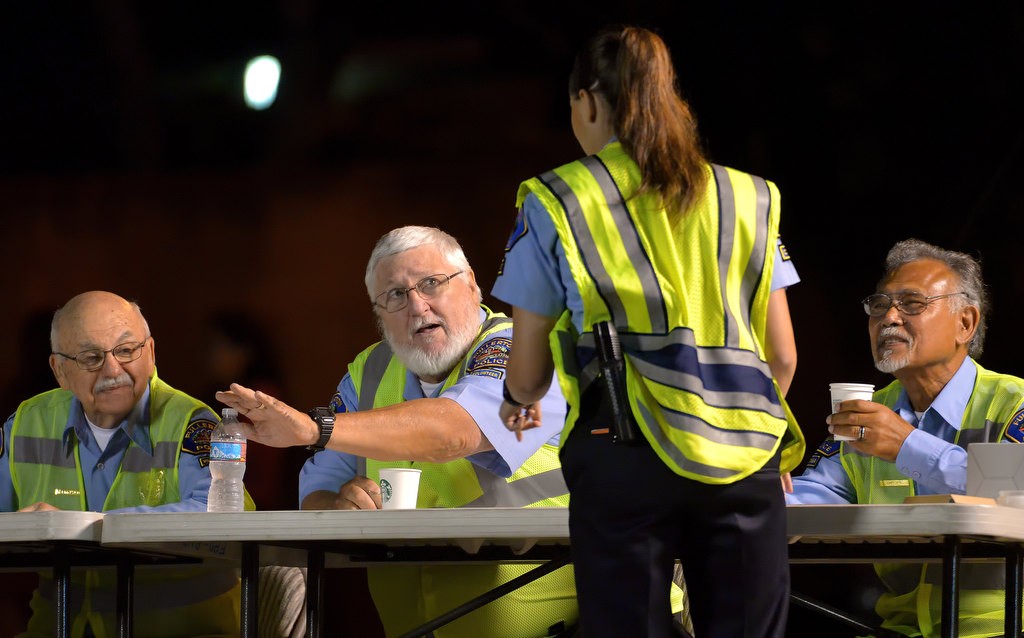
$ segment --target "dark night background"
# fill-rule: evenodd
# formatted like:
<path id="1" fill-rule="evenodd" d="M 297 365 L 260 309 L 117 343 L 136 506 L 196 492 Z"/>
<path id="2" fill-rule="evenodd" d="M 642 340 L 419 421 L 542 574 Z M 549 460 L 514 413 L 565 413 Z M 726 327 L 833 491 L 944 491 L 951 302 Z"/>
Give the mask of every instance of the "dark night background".
<path id="1" fill-rule="evenodd" d="M 48 318 L 63 301 L 84 290 L 107 289 L 140 302 L 157 340 L 161 377 L 213 403 L 209 346 L 214 318 L 228 311 L 242 314 L 268 334 L 261 351 L 280 365 L 261 371 L 293 406 L 325 404 L 351 358 L 377 337 L 362 281 L 372 243 L 387 230 L 408 223 L 438 225 L 461 240 L 487 297 L 514 214 L 514 195 L 519 181 L 579 156 L 569 124 L 566 78 L 574 51 L 595 28 L 610 22 L 638 23 L 659 32 L 671 47 L 683 93 L 695 110 L 709 159 L 775 180 L 783 196 L 782 235 L 803 280 L 789 294 L 800 359 L 789 399 L 812 448 L 824 436 L 828 381 L 888 382 L 872 368 L 860 298 L 871 292 L 891 243 L 911 236 L 981 256 L 994 305 L 983 366 L 1024 377 L 1024 360 L 1014 337 L 1022 268 L 1015 257 L 1022 228 L 1024 7 L 1020 2 L 797 3 L 598 2 L 354 3 L 307 0 L 236 3 L 133 3 L 126 0 L 9 3 L 0 10 L 0 251 L 6 261 L 0 285 L 1 410 L 8 415 L 22 398 L 54 385 L 46 364 Z M 241 73 L 249 56 L 276 55 L 284 66 L 278 100 L 268 111 L 247 111 L 241 96 Z M 296 459 L 268 458 L 266 468 L 291 468 Z"/>

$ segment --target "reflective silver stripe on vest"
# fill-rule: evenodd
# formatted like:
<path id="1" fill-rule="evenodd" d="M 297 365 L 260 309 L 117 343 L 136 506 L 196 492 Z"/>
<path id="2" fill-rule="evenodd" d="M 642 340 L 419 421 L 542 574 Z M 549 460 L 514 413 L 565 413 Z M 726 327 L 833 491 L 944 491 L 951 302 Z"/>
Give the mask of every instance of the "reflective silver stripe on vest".
<path id="1" fill-rule="evenodd" d="M 755 218 L 757 222 L 752 252 L 741 282 L 740 299 L 743 303 L 741 307 L 742 317 L 742 325 L 750 325 L 750 309 L 752 305 L 765 268 L 765 257 L 767 253 L 767 230 L 769 225 L 770 203 L 770 192 L 766 181 L 762 178 L 751 175 L 756 194 L 756 207 Z"/>
<path id="2" fill-rule="evenodd" d="M 734 470 L 711 466 L 694 461 L 683 455 L 675 443 L 666 439 L 662 431 L 658 426 L 656 420 L 644 404 L 638 403 L 648 430 L 658 442 L 659 448 L 671 458 L 676 465 L 686 472 L 707 477 L 725 479 L 733 476 L 738 472 Z"/>
<path id="3" fill-rule="evenodd" d="M 725 345 L 735 347 L 739 345 L 739 334 L 736 319 L 732 314 L 727 298 L 729 266 L 731 262 L 735 231 L 735 199 L 730 179 L 725 168 L 712 163 L 713 174 L 717 184 L 719 216 L 718 266 L 725 323 L 724 327 Z"/>
<path id="4" fill-rule="evenodd" d="M 604 267 L 589 227 L 583 215 L 578 198 L 566 182 L 553 171 L 542 174 L 539 178 L 561 202 L 579 249 L 582 254 L 587 269 L 594 281 L 598 293 L 607 305 L 613 321 L 617 325 L 626 325 L 625 319 L 627 315 L 617 291 Z"/>
<path id="5" fill-rule="evenodd" d="M 665 333 L 668 329 L 667 312 L 659 283 L 652 264 L 640 240 L 638 233 L 618 187 L 604 163 L 596 156 L 589 156 L 580 161 L 590 172 L 601 189 L 628 257 L 642 287 L 651 324 L 651 333 Z M 613 316 L 616 325 L 628 325 L 626 316 L 618 317 Z M 610 279 L 606 285 L 615 286 Z"/>
<path id="6" fill-rule="evenodd" d="M 63 468 L 76 468 L 75 460 L 73 454 L 66 454 L 61 441 L 57 439 L 34 437 L 18 437 L 18 443 L 14 447 L 14 462 L 40 464 Z"/>
<path id="7" fill-rule="evenodd" d="M 557 468 L 511 481 L 497 475 L 472 463 L 475 474 L 483 492 L 482 496 L 460 507 L 524 507 L 545 500 L 567 495 L 568 491 L 561 469 Z"/>
<path id="8" fill-rule="evenodd" d="M 229 591 L 239 582 L 237 572 L 233 569 L 172 566 L 138 566 L 136 570 L 134 593 L 136 610 L 165 610 L 197 604 L 212 599 Z M 97 613 L 112 614 L 116 612 L 116 588 L 93 588 L 90 593 L 90 608 Z M 80 584 L 71 583 L 68 607 L 77 613 L 84 601 L 84 587 Z M 55 584 L 51 579 L 41 574 L 40 595 L 52 605 L 54 600 Z M 174 570 L 202 570 L 186 578 L 174 578 Z M 109 573 L 113 582 L 113 568 L 101 568 Z M 146 611 L 139 611 L 140 615 L 144 615 Z"/>
<path id="9" fill-rule="evenodd" d="M 697 347 L 692 330 L 687 328 L 677 328 L 667 335 L 648 335 L 620 334 L 620 341 L 623 350 L 643 377 L 665 385 L 699 394 L 708 405 L 725 408 L 739 408 L 763 411 L 777 418 L 787 418 L 772 384 L 770 368 L 753 351 L 716 347 Z M 635 353 L 654 353 L 675 346 L 682 346 L 693 350 L 700 365 L 731 366 L 753 368 L 749 372 L 759 373 L 762 391 L 748 391 L 738 388 L 728 390 L 708 389 L 699 374 L 688 373 L 671 366 L 659 366 Z M 579 379 L 581 394 L 598 375 L 596 358 L 586 365 Z M 594 349 L 594 333 L 587 333 L 579 337 L 578 347 Z"/>
<path id="10" fill-rule="evenodd" d="M 730 430 L 717 427 L 696 416 L 667 409 L 663 405 L 662 416 L 671 427 L 697 435 L 714 442 L 724 445 L 755 448 L 765 450 L 772 450 L 776 445 L 779 438 L 775 435 L 763 432 L 748 430 Z M 644 405 L 638 402 L 643 408 L 645 420 L 656 429 L 655 420 Z"/>
<path id="11" fill-rule="evenodd" d="M 999 442 L 1002 436 L 1003 430 L 1003 425 L 986 419 L 983 428 L 969 428 L 961 429 L 956 439 L 956 443 L 965 449 L 972 443 L 979 442 Z"/>
<path id="12" fill-rule="evenodd" d="M 383 341 L 369 353 L 365 363 L 361 381 L 358 405 L 358 411 L 366 411 L 372 409 L 377 391 L 392 357 L 393 351 L 387 341 Z"/>
<path id="13" fill-rule="evenodd" d="M 146 472 L 154 468 L 173 468 L 177 460 L 180 444 L 176 441 L 164 441 L 156 444 L 152 456 L 136 445 L 130 445 L 124 455 L 122 462 L 122 469 L 127 472 Z"/>
<path id="14" fill-rule="evenodd" d="M 969 564 L 962 564 L 959 577 L 961 590 L 1002 590 L 1005 585 L 1004 569 L 1000 565 L 978 564 Z M 882 579 L 886 586 L 896 595 L 903 595 L 912 591 L 921 584 L 921 564 L 906 564 L 883 575 Z M 925 572 L 924 582 L 936 586 L 942 586 L 942 571 L 940 566 L 929 565 Z"/>

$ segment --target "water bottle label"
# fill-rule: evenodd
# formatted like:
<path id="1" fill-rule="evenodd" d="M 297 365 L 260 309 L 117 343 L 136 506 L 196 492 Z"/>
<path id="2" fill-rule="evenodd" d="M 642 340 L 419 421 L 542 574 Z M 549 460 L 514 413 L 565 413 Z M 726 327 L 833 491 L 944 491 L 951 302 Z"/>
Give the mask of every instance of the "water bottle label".
<path id="1" fill-rule="evenodd" d="M 210 459 L 218 461 L 231 461 L 244 462 L 246 459 L 246 442 L 211 442 L 210 447 Z"/>

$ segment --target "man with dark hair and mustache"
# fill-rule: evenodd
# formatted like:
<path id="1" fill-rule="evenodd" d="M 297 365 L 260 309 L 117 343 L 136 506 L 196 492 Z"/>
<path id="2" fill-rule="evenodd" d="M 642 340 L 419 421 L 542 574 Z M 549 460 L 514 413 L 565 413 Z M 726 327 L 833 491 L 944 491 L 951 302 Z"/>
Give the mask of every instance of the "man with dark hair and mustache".
<path id="1" fill-rule="evenodd" d="M 543 400 L 544 416 L 541 426 L 524 432 L 522 442 L 497 418 L 512 332 L 512 320 L 481 305 L 482 294 L 459 242 L 436 227 L 408 226 L 389 231 L 376 243 L 366 268 L 365 284 L 383 340 L 362 351 L 348 367 L 329 408 L 336 420 L 332 436 L 323 425 L 323 416 L 296 410 L 269 395 L 234 384 L 216 397 L 244 414 L 254 425 L 247 432 L 251 439 L 273 446 L 309 445 L 319 450 L 305 465 L 300 476 L 301 509 L 381 509 L 379 470 L 386 467 L 413 467 L 421 470 L 417 507 L 567 506 L 568 494 L 558 459 L 558 440 L 567 406 L 556 382 Z M 368 569 L 370 589 L 387 636 L 400 635 L 533 568 L 509 564 L 472 566 L 378 567 Z M 434 636 L 497 637 L 545 636 L 576 623 L 578 614 L 572 568 L 567 566 L 516 590 L 435 631 Z"/>
<path id="2" fill-rule="evenodd" d="M 218 418 L 207 405 L 165 384 L 155 373 L 155 341 L 138 305 L 109 292 L 95 291 L 78 294 L 55 312 L 52 323 L 50 366 L 60 387 L 24 401 L 3 426 L 0 454 L 0 511 L 31 511 L 64 510 L 108 512 L 205 511 L 209 484 L 209 438 Z M 235 569 L 201 567 L 136 568 L 135 583 L 137 636 L 238 635 L 240 583 Z M 72 635 L 102 637 L 116 635 L 116 576 L 112 568 L 73 571 L 71 593 Z M 33 613 L 26 636 L 55 636 L 53 587 L 48 574 L 40 573 L 41 585 L 32 598 Z"/>
<path id="3" fill-rule="evenodd" d="M 988 304 L 979 262 L 964 253 L 946 250 L 913 238 L 896 243 L 887 255 L 884 274 L 875 293 L 863 300 L 876 369 L 894 375 L 897 380 L 874 394 L 873 401 L 845 400 L 837 413 L 826 418 L 831 433 L 855 438 L 842 444 L 829 437 L 810 458 L 804 474 L 793 479 L 792 492 L 786 495 L 788 504 L 859 503 L 902 503 L 908 495 L 965 493 L 968 444 L 980 441 L 1018 443 L 1024 441 L 1024 379 L 985 370 L 975 359 L 982 353 Z M 889 563 L 874 568 L 887 588 L 874 607 L 883 620 L 882 627 L 908 636 L 939 634 L 941 566 Z M 960 592 L 960 636 L 1003 635 L 1003 569 L 995 565 L 963 565 L 965 589 Z"/>

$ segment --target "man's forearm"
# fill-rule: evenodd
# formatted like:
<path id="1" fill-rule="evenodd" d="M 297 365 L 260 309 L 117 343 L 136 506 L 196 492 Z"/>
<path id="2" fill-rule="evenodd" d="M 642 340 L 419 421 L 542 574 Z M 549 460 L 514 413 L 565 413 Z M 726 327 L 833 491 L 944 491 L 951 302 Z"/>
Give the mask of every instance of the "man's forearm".
<path id="1" fill-rule="evenodd" d="M 444 398 L 414 400 L 367 411 L 339 414 L 328 448 L 334 450 L 383 461 L 420 461 L 442 463 L 461 458 L 483 451 L 493 449 L 469 413 L 453 400 Z"/>

